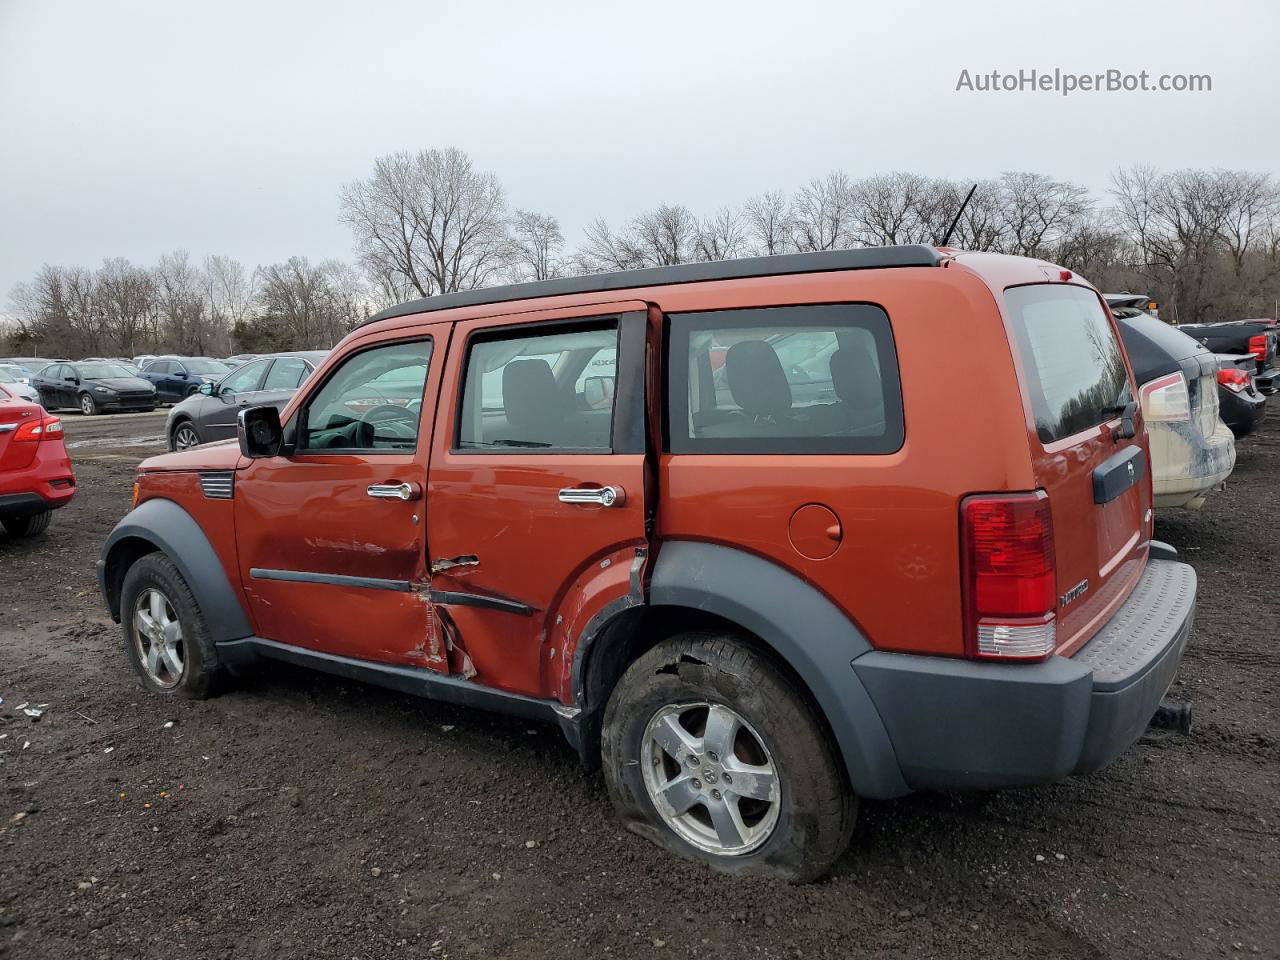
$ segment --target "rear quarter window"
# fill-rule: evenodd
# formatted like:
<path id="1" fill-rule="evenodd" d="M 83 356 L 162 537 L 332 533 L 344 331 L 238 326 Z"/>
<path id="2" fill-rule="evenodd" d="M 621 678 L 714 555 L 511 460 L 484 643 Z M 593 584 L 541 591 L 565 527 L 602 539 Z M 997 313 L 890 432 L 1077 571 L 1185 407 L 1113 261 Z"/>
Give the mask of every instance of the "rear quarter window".
<path id="1" fill-rule="evenodd" d="M 1005 298 L 1016 348 L 1023 363 L 1026 390 L 1041 443 L 1048 444 L 1090 428 L 1113 418 L 1133 398 L 1121 349 L 1107 313 L 1097 296 L 1086 288 L 1064 285 L 1039 284 L 1006 289 Z"/>
<path id="2" fill-rule="evenodd" d="M 903 444 L 904 426 L 897 358 L 888 316 L 877 306 L 869 304 L 826 304 L 670 314 L 668 362 L 667 446 L 672 453 L 883 454 L 895 452 Z"/>

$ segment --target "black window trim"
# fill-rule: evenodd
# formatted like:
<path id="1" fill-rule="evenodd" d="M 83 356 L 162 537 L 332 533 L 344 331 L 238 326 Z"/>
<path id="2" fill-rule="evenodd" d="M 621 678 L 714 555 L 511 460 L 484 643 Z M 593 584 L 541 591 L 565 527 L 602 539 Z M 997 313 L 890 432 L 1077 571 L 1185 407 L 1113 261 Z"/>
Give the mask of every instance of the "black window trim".
<path id="1" fill-rule="evenodd" d="M 851 300 L 802 303 L 765 304 L 717 309 L 665 313 L 663 336 L 663 452 L 672 455 L 704 455 L 727 456 L 743 455 L 826 456 L 889 456 L 901 451 L 906 441 L 906 422 L 899 357 L 892 319 L 883 305 L 872 301 Z M 677 419 L 688 422 L 688 361 L 689 335 L 696 330 L 725 326 L 748 327 L 755 326 L 768 327 L 784 325 L 764 315 L 758 321 L 742 320 L 722 324 L 718 319 L 687 326 L 677 334 L 674 320 L 692 317 L 717 317 L 756 312 L 788 311 L 822 307 L 869 307 L 879 311 L 885 322 L 887 342 L 875 337 L 885 403 L 886 433 L 883 437 L 863 438 L 852 436 L 818 437 L 790 437 L 696 438 L 673 435 L 672 424 Z M 877 449 L 850 449 L 851 444 L 868 438 L 877 441 Z M 846 328 L 863 326 L 856 323 L 843 323 Z M 794 326 L 814 326 L 810 322 Z"/>
<path id="2" fill-rule="evenodd" d="M 421 428 L 425 417 L 434 415 L 434 410 L 428 410 L 426 399 L 426 390 L 431 378 L 431 368 L 437 361 L 437 338 L 432 334 L 420 334 L 396 339 L 380 340 L 352 350 L 341 357 L 330 369 L 324 379 L 316 384 L 298 406 L 296 417 L 285 427 L 286 435 L 291 431 L 294 439 L 294 455 L 312 457 L 339 456 L 416 456 L 422 436 Z M 431 345 L 423 387 L 423 397 L 419 412 L 418 429 L 413 447 L 404 447 L 392 449 L 380 448 L 326 448 L 320 449 L 304 447 L 300 444 L 306 436 L 307 419 L 313 400 L 352 358 L 375 349 L 429 341 Z M 265 384 L 265 373 L 261 383 Z"/>
<path id="3" fill-rule="evenodd" d="M 647 328 L 647 311 L 632 310 L 551 320 L 517 322 L 474 329 L 466 338 L 453 408 L 453 422 L 450 437 L 450 454 L 459 456 L 562 455 L 645 454 L 644 351 Z M 474 344 L 519 338 L 513 331 L 528 330 L 530 337 L 566 332 L 586 331 L 615 328 L 617 336 L 617 351 L 614 404 L 611 414 L 610 447 L 461 447 L 462 412 L 472 351 Z"/>

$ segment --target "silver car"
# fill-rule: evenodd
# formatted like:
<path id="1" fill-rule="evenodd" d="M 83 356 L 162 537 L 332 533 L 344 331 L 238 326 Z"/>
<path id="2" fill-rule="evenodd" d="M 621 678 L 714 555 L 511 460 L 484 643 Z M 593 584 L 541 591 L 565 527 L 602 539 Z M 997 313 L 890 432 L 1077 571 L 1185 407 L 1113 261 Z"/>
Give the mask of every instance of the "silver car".
<path id="1" fill-rule="evenodd" d="M 21 368 L 4 365 L 0 365 L 0 385 L 4 386 L 7 391 L 20 398 L 38 403 L 40 399 L 38 391 L 29 384 L 29 378 L 22 375 Z"/>
<path id="2" fill-rule="evenodd" d="M 198 391 L 172 408 L 167 419 L 166 434 L 170 451 L 187 449 L 205 443 L 232 438 L 236 435 L 237 420 L 240 410 L 255 406 L 273 405 L 281 409 L 327 355 L 327 351 L 296 351 L 263 356 L 236 368 L 216 382 L 202 384 Z"/>

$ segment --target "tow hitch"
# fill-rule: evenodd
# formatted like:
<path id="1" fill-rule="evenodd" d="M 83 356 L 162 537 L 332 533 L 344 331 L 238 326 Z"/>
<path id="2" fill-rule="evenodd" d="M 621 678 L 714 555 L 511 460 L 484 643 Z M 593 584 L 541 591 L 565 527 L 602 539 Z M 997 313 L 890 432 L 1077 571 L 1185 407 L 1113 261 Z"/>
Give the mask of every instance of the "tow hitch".
<path id="1" fill-rule="evenodd" d="M 1149 726 L 1153 728 L 1169 730 L 1188 736 L 1192 730 L 1192 706 L 1190 702 L 1181 703 L 1165 699 L 1160 704 L 1150 721 Z"/>

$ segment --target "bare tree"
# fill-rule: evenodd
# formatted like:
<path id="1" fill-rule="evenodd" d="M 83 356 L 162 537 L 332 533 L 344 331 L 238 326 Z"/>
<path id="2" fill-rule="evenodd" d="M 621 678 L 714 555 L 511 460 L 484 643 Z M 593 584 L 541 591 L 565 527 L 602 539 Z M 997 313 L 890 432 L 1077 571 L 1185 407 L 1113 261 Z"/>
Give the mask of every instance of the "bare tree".
<path id="1" fill-rule="evenodd" d="M 797 191 L 791 205 L 792 240 L 796 249 L 803 252 L 835 249 L 852 245 L 855 241 L 852 233 L 855 202 L 852 180 L 842 171 L 835 171 L 824 177 L 811 180 Z"/>
<path id="2" fill-rule="evenodd" d="M 698 222 L 689 209 L 682 205 L 664 204 L 655 209 L 636 216 L 619 232 L 613 233 L 603 219 L 598 218 L 586 227 L 586 242 L 576 256 L 577 265 L 586 273 L 685 263 L 697 260 Z"/>
<path id="3" fill-rule="evenodd" d="M 910 173 L 895 172 L 871 177 L 857 182 L 852 186 L 853 206 L 849 231 L 859 245 L 887 245 L 921 242 L 936 242 L 936 238 L 926 236 L 928 225 L 921 220 L 922 204 L 931 185 L 926 178 Z"/>
<path id="4" fill-rule="evenodd" d="M 514 253 L 520 275 L 533 280 L 545 280 L 559 275 L 561 267 L 559 257 L 565 241 L 557 217 L 517 208 L 513 216 L 511 225 L 515 242 Z"/>
<path id="5" fill-rule="evenodd" d="M 791 248 L 792 226 L 789 203 L 781 192 L 774 191 L 758 195 L 749 199 L 744 206 L 744 216 L 748 238 L 755 255 L 771 255 L 780 254 Z"/>
<path id="6" fill-rule="evenodd" d="M 703 220 L 697 225 L 694 243 L 694 255 L 698 260 L 719 261 L 743 257 L 749 254 L 749 240 L 748 225 L 741 211 L 725 206 L 713 216 Z"/>
<path id="7" fill-rule="evenodd" d="M 148 337 L 148 327 L 156 308 L 157 287 L 151 273 L 143 267 L 136 266 L 124 258 L 107 259 L 96 275 L 97 297 L 106 327 L 119 351 L 126 356 L 132 356 L 141 350 L 143 340 Z"/>
<path id="8" fill-rule="evenodd" d="M 1080 227 L 1088 216 L 1091 204 L 1087 188 L 1070 182 L 1055 180 L 1042 174 L 1026 172 L 1012 172 L 1001 175 L 999 199 L 1005 225 L 1004 247 L 1006 252 L 1031 257 L 1049 257 L 1063 238 Z"/>
<path id="9" fill-rule="evenodd" d="M 306 257 L 291 257 L 286 262 L 260 268 L 258 301 L 260 314 L 255 335 L 261 342 L 281 349 L 328 348 L 348 332 L 355 323 L 367 316 L 367 302 L 358 276 L 352 267 L 337 261 L 326 261 L 314 266 Z"/>
<path id="10" fill-rule="evenodd" d="M 372 177 L 352 182 L 341 189 L 341 218 L 353 228 L 361 262 L 372 277 L 401 276 L 421 297 L 481 287 L 511 264 L 513 247 L 507 229 L 505 195 L 495 175 L 476 170 L 467 154 L 455 147 L 410 153 L 402 152 L 378 158 Z"/>
<path id="11" fill-rule="evenodd" d="M 187 251 L 179 250 L 162 256 L 152 273 L 157 291 L 158 321 L 160 328 L 156 333 L 156 340 L 170 344 L 174 348 L 189 355 L 207 355 L 216 337 L 207 320 L 205 294 L 206 282 L 202 272 L 192 261 Z"/>

